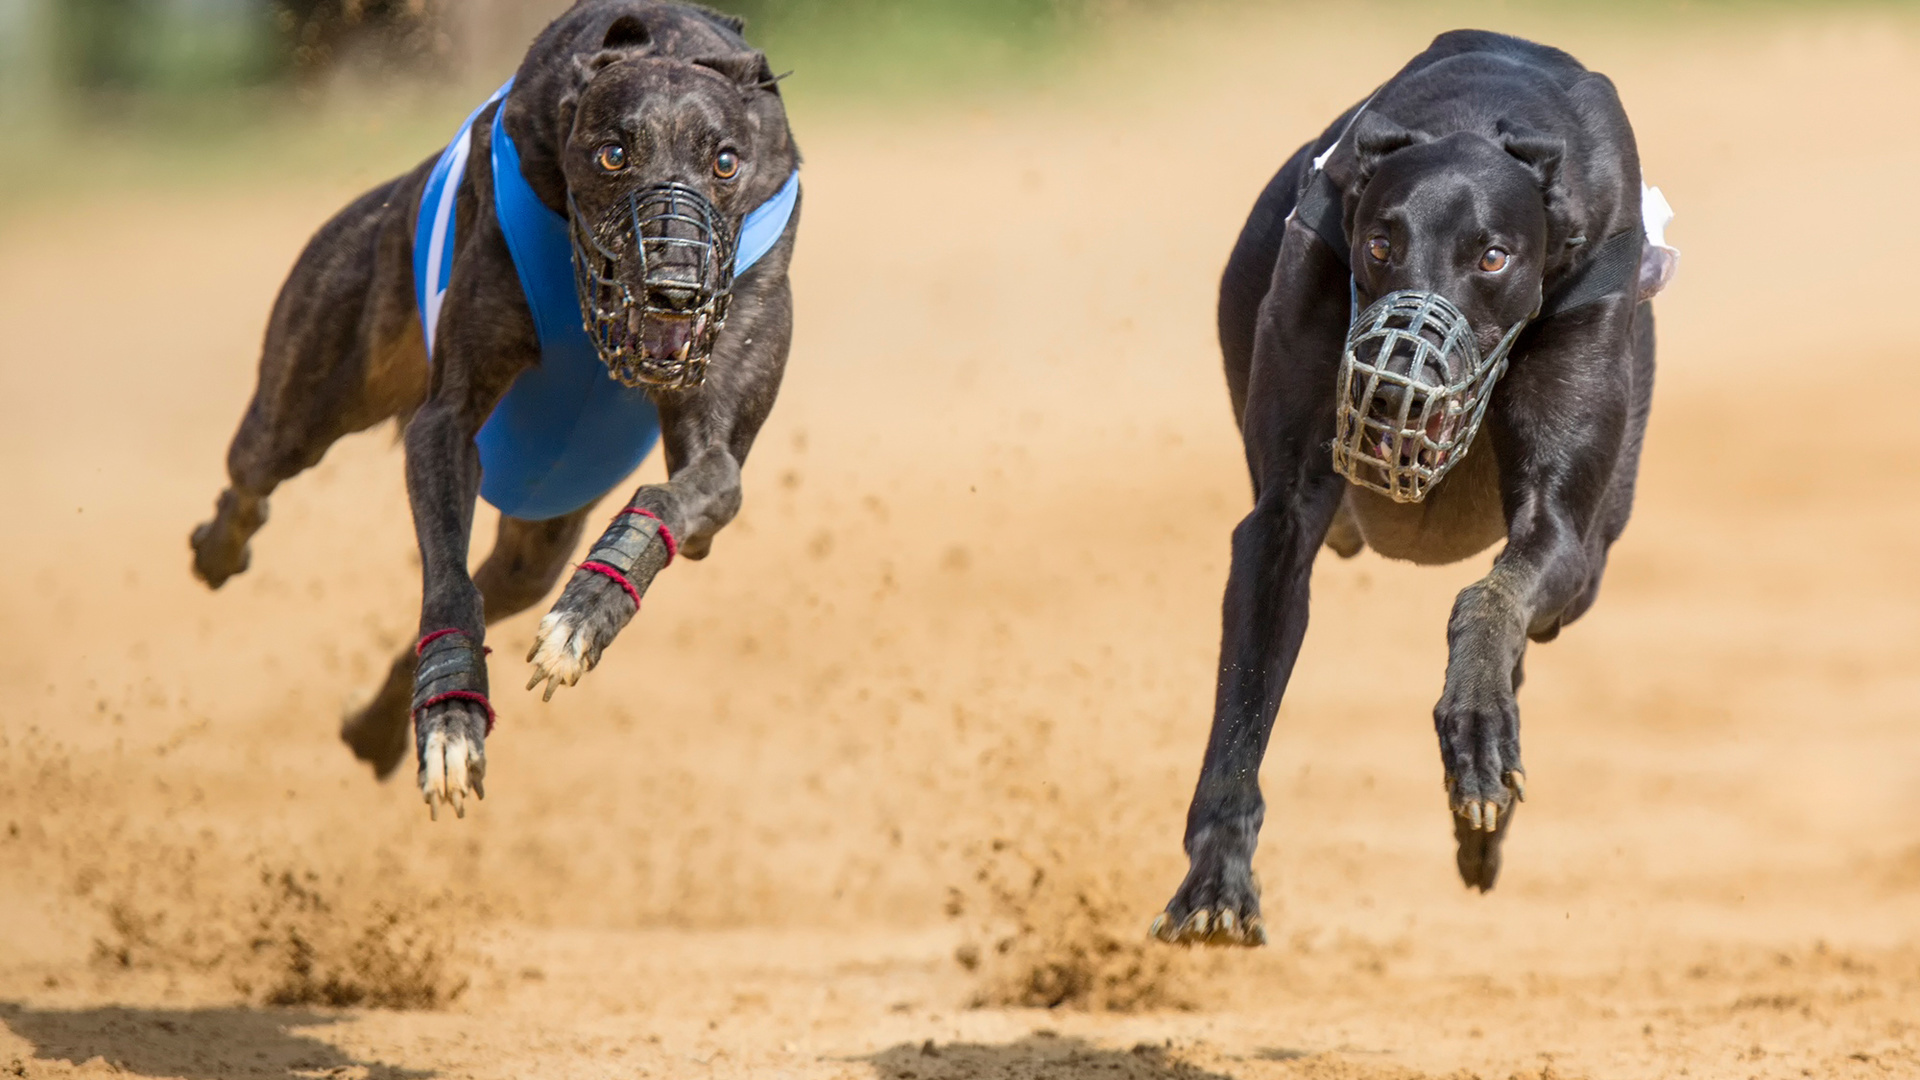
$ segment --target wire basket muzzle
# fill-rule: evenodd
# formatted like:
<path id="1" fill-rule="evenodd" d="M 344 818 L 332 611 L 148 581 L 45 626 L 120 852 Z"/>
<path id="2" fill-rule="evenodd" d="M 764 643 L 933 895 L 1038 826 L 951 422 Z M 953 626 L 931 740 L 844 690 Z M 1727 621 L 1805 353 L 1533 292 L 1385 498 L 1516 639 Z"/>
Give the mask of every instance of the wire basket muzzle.
<path id="1" fill-rule="evenodd" d="M 1387 294 L 1359 314 L 1351 325 L 1339 370 L 1333 469 L 1351 482 L 1404 503 L 1420 502 L 1467 453 L 1484 417 L 1493 386 L 1506 369 L 1508 353 L 1527 320 L 1512 326 L 1492 352 L 1483 356 L 1465 314 L 1438 293 L 1407 290 Z"/>
<path id="2" fill-rule="evenodd" d="M 587 222 L 569 193 L 569 218 L 575 278 L 585 329 L 613 377 L 627 385 L 699 386 L 730 305 L 734 265 L 734 233 L 707 197 L 687 185 L 670 183 L 643 187 L 620 197 L 597 221 Z"/>

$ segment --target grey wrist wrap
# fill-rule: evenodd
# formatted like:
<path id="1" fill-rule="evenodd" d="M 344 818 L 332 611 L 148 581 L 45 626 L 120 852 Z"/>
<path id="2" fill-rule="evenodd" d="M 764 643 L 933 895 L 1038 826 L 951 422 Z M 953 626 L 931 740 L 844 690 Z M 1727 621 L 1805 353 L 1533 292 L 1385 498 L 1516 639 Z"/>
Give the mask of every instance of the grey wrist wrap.
<path id="1" fill-rule="evenodd" d="M 487 715 L 487 733 L 491 734 L 495 721 L 495 714 L 488 697 L 488 681 L 484 656 L 487 651 L 460 630 L 440 630 L 424 636 L 418 647 L 418 658 L 410 713 L 417 719 L 422 710 L 449 700 L 467 700 L 483 706 Z"/>

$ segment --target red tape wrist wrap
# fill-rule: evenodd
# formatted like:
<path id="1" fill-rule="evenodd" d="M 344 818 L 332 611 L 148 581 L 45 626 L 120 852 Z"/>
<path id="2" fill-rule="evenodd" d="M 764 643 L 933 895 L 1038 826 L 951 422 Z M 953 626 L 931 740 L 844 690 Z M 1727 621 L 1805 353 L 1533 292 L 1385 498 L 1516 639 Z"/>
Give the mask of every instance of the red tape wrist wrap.
<path id="1" fill-rule="evenodd" d="M 605 563 L 593 560 L 579 564 L 578 569 L 600 574 L 611 579 L 625 591 L 638 610 L 641 605 L 640 595 L 629 579 L 615 568 Z"/>
<path id="2" fill-rule="evenodd" d="M 461 634 L 465 637 L 465 632 L 456 628 L 447 628 L 431 632 L 420 638 L 416 645 L 416 656 L 421 656 L 428 645 L 436 639 L 452 634 Z M 493 650 L 489 647 L 483 646 L 481 650 L 483 655 L 490 655 Z"/>
<path id="3" fill-rule="evenodd" d="M 446 663 L 451 657 L 439 654 L 430 662 L 425 654 L 434 642 L 452 635 L 471 640 L 471 636 L 457 628 L 444 628 L 424 634 L 416 644 L 416 655 L 422 658 L 423 664 L 434 669 L 428 673 L 427 682 L 445 685 L 445 681 L 459 681 L 462 677 L 462 663 L 456 659 L 450 667 Z M 479 705 L 485 710 L 487 719 L 486 734 L 492 735 L 497 718 L 488 696 L 482 691 L 469 689 L 449 689 L 431 693 L 411 708 L 410 715 L 417 722 L 420 712 L 435 705 L 454 700 L 468 701 Z M 457 658 L 460 649 L 476 651 L 482 657 L 492 652 L 486 647 L 473 650 L 471 644 L 450 643 Z M 485 685 L 484 667 L 477 670 L 479 684 Z M 416 696 L 429 688 L 416 685 Z M 447 652 L 443 647 L 437 654 Z"/>
<path id="4" fill-rule="evenodd" d="M 667 562 L 669 566 L 677 555 L 678 545 L 676 539 L 670 529 L 659 515 L 653 512 L 642 508 L 628 507 L 616 515 L 616 519 L 620 516 L 630 514 L 648 518 L 660 523 L 658 534 L 666 548 L 668 556 Z"/>
<path id="5" fill-rule="evenodd" d="M 457 628 L 445 628 L 423 635 L 416 644 L 416 656 L 421 655 L 430 643 L 442 637 L 453 634 L 460 634 L 465 633 Z"/>
<path id="6" fill-rule="evenodd" d="M 490 736 L 493 732 L 496 721 L 496 715 L 488 697 L 484 694 L 477 691 L 454 690 L 441 693 L 429 698 L 412 711 L 416 719 L 420 712 L 435 705 L 451 700 L 463 700 L 476 703 L 485 709 L 487 718 L 486 735 Z"/>

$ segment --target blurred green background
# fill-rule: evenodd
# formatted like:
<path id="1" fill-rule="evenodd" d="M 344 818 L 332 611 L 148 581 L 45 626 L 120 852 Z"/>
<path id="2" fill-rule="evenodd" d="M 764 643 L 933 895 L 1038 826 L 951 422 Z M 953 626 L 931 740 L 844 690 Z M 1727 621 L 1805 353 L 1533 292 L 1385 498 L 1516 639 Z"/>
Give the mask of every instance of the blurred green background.
<path id="1" fill-rule="evenodd" d="M 567 0 L 0 0 L 0 44 L 10 96 L 29 101 L 33 91 L 83 96 L 98 105 L 109 95 L 188 95 L 274 85 L 308 85 L 345 71 L 361 76 L 445 76 L 511 56 L 537 28 L 567 6 Z M 1018 58 L 1063 32 L 1122 6 L 1115 0 L 721 0 L 708 6 L 747 16 L 757 41 L 814 54 L 830 51 L 842 69 L 881 75 L 894 59 L 903 73 L 932 66 L 944 73 L 983 62 Z"/>
<path id="2" fill-rule="evenodd" d="M 266 175 L 350 175 L 370 182 L 427 156 L 476 101 L 511 71 L 530 39 L 571 0 L 0 0 L 0 222 L 0 227 L 43 200 L 130 183 L 142 189 Z M 1007 99 L 1072 80 L 1089 38 L 1143 16 L 1167 21 L 1207 8 L 1278 6 L 1288 0 L 925 0 L 717 0 L 711 6 L 746 16 L 750 41 L 768 52 L 777 71 L 798 71 L 784 88 L 797 122 L 814 109 L 877 110 Z M 1639 21 L 1653 34 L 1676 19 L 1743 19 L 1757 10 L 1839 6 L 1839 0 L 1460 0 L 1460 23 L 1497 22 L 1502 11 L 1524 8 Z"/>
<path id="3" fill-rule="evenodd" d="M 0 135 L 10 149 L 0 156 L 0 222 L 42 199 L 133 178 L 144 186 L 230 174 L 238 166 L 300 172 L 347 157 L 400 169 L 442 141 L 451 125 L 513 68 L 532 37 L 571 0 L 0 0 Z M 802 70 L 785 90 L 798 109 L 826 100 L 896 103 L 968 87 L 989 92 L 1031 84 L 1067 43 L 1134 8 L 1170 8 L 1175 0 L 721 0 L 711 6 L 747 17 L 751 41 L 768 51 L 779 71 Z"/>

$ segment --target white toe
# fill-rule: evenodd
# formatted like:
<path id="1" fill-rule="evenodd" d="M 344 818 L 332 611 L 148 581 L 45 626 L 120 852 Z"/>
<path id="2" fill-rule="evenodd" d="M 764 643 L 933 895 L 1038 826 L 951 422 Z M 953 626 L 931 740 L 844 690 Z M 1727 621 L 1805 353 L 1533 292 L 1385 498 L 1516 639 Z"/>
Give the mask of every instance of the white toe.
<path id="1" fill-rule="evenodd" d="M 575 685 L 586 669 L 585 658 L 586 645 L 582 626 L 568 613 L 552 612 L 544 617 L 538 629 L 532 663 L 535 669 L 533 682 L 537 684 L 543 678 L 548 681 L 548 695 L 558 685 Z"/>

